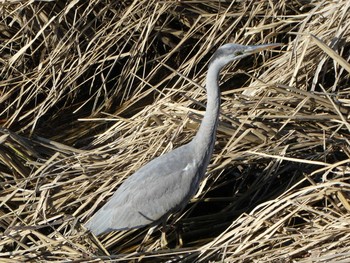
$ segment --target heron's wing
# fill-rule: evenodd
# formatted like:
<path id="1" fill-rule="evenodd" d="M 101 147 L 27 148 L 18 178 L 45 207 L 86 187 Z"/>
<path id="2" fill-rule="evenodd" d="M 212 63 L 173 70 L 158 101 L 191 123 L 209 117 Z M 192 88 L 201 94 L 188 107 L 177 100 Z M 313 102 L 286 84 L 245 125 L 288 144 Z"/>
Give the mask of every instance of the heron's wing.
<path id="1" fill-rule="evenodd" d="M 125 181 L 118 189 L 111 198 L 93 217 L 85 226 L 97 235 L 112 230 L 122 230 L 141 227 L 158 221 L 165 215 L 187 203 L 193 193 L 197 190 L 198 183 L 198 176 L 195 176 L 198 171 L 197 163 L 192 157 L 191 152 L 184 147 L 180 147 L 169 153 L 161 156 L 155 159 L 143 167 Z"/>

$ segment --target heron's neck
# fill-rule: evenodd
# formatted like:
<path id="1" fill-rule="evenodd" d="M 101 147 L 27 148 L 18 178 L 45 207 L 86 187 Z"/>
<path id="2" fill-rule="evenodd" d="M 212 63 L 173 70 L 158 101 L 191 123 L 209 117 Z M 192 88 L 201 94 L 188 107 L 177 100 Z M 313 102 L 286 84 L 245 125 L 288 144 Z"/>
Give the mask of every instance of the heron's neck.
<path id="1" fill-rule="evenodd" d="M 218 82 L 219 72 L 222 67 L 216 67 L 215 65 L 211 65 L 208 69 L 206 81 L 207 99 L 207 104 L 205 113 L 198 131 L 192 142 L 193 142 L 197 154 L 209 162 L 213 149 L 215 143 L 217 126 L 220 107 L 220 94 Z"/>

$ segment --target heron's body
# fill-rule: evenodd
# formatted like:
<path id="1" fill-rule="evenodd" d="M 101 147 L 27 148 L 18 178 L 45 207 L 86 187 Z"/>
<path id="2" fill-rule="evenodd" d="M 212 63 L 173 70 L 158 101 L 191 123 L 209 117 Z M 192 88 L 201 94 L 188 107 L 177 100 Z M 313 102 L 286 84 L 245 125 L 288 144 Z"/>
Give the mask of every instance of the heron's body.
<path id="1" fill-rule="evenodd" d="M 193 140 L 187 144 L 176 149 L 153 160 L 141 168 L 126 180 L 117 190 L 112 197 L 90 220 L 85 226 L 97 235 L 114 230 L 123 230 L 142 227 L 146 225 L 158 223 L 160 220 L 165 219 L 171 213 L 184 207 L 195 193 L 198 190 L 199 184 L 204 175 L 212 154 L 215 141 L 218 118 L 220 106 L 220 96 L 218 84 L 218 78 L 220 70 L 228 63 L 232 61 L 263 50 L 279 46 L 279 44 L 275 44 L 255 46 L 245 46 L 233 44 L 226 44 L 217 50 L 214 55 L 209 66 L 206 82 L 206 86 L 208 98 L 206 111 L 199 129 Z"/>
<path id="2" fill-rule="evenodd" d="M 192 196 L 193 192 L 190 186 L 194 184 L 199 185 L 198 179 L 195 183 L 197 176 L 191 176 L 196 170 L 198 162 L 194 161 L 192 147 L 187 144 L 176 149 L 153 160 L 141 168 L 124 182 L 117 190 L 107 204 L 100 209 L 86 226 L 96 235 L 116 229 L 123 230 L 141 227 L 150 224 L 154 224 L 173 211 L 180 208 L 186 204 L 188 199 Z M 176 161 L 177 165 L 182 167 L 176 171 L 176 175 L 169 163 L 169 159 Z M 161 189 L 157 186 L 162 183 Z M 191 163 L 186 160 L 193 160 Z M 151 190 L 158 188 L 156 191 Z"/>

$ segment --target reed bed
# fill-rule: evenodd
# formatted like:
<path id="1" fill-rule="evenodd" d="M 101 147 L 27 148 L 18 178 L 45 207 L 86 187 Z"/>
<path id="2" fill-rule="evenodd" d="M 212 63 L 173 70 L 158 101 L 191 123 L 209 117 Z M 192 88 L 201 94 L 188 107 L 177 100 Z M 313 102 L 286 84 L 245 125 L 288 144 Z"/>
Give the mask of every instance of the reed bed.
<path id="1" fill-rule="evenodd" d="M 350 258 L 350 125 L 349 121 L 350 91 L 349 83 L 350 65 L 350 1 L 158 1 L 154 0 L 122 1 L 1 1 L 0 40 L 0 256 L 3 262 L 35 261 L 116 262 L 345 262 Z M 170 217 L 165 230 L 168 246 L 161 246 L 161 226 L 149 238 L 145 238 L 148 229 L 113 232 L 96 238 L 82 226 L 108 199 L 124 180 L 149 160 L 189 141 L 194 136 L 205 109 L 206 95 L 204 85 L 206 71 L 211 54 L 222 44 L 228 42 L 243 44 L 284 43 L 280 50 L 269 51 L 230 65 L 221 74 L 222 107 L 215 151 L 206 176 L 198 192 L 184 210 Z"/>

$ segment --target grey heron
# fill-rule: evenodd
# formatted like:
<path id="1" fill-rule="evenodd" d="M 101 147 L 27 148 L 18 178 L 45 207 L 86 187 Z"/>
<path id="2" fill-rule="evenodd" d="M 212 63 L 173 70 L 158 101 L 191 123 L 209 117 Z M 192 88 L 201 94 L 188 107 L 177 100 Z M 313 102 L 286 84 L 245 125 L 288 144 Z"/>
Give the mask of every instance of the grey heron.
<path id="1" fill-rule="evenodd" d="M 172 213 L 183 208 L 198 189 L 201 180 L 204 176 L 212 154 L 216 136 L 220 106 L 220 94 L 218 82 L 220 70 L 228 63 L 258 52 L 280 46 L 280 44 L 251 45 L 225 44 L 215 51 L 209 64 L 206 80 L 207 100 L 206 110 L 198 131 L 192 140 L 188 143 L 152 160 L 125 180 L 106 204 L 99 210 L 92 217 L 86 224 L 86 228 L 96 235 L 98 235 L 115 230 L 124 230 L 143 227 L 151 224 L 155 225 Z"/>

